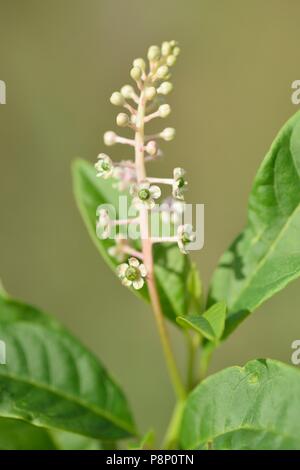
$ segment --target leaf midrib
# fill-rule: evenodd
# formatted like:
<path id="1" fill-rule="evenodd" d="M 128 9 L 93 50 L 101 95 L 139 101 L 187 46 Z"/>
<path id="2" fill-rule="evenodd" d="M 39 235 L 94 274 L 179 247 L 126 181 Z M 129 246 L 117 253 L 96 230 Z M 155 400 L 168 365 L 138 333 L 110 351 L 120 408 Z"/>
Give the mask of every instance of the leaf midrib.
<path id="1" fill-rule="evenodd" d="M 59 390 L 55 389 L 48 385 L 25 378 L 21 378 L 13 374 L 4 374 L 0 372 L 0 379 L 2 377 L 32 386 L 47 392 L 55 395 L 63 399 L 67 400 L 92 412 L 96 415 L 109 421 L 121 429 L 126 431 L 131 434 L 135 434 L 135 430 L 129 427 L 122 421 L 121 421 L 103 409 L 99 408 L 92 404 L 88 404 L 79 398 L 62 392 Z M 33 423 L 31 421 L 27 420 L 22 417 L 21 419 L 27 422 Z"/>

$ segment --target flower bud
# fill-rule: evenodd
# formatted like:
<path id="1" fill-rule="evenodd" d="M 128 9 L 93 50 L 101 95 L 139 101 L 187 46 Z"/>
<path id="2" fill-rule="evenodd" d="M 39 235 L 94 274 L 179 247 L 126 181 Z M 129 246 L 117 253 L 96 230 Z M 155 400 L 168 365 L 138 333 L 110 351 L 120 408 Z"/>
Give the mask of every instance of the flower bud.
<path id="1" fill-rule="evenodd" d="M 177 47 L 174 47 L 173 51 L 173 55 L 177 57 L 180 53 L 180 48 L 176 46 Z"/>
<path id="2" fill-rule="evenodd" d="M 175 129 L 173 128 L 165 128 L 160 134 L 161 138 L 162 138 L 166 141 L 170 141 L 174 139 L 175 135 Z"/>
<path id="3" fill-rule="evenodd" d="M 125 99 L 132 99 L 134 95 L 135 94 L 134 89 L 131 85 L 124 85 L 121 89 L 121 93 Z"/>
<path id="4" fill-rule="evenodd" d="M 115 92 L 111 95 L 110 100 L 110 101 L 113 105 L 120 106 L 124 105 L 125 99 L 124 101 L 124 96 L 119 92 Z"/>
<path id="5" fill-rule="evenodd" d="M 169 70 L 167 66 L 163 65 L 164 66 L 160 66 L 157 70 L 156 74 L 159 79 L 161 79 L 166 78 L 169 72 Z"/>
<path id="6" fill-rule="evenodd" d="M 148 154 L 153 156 L 154 155 L 157 153 L 157 145 L 155 141 L 149 141 L 146 146 L 146 151 Z"/>
<path id="7" fill-rule="evenodd" d="M 107 131 L 104 135 L 104 141 L 105 145 L 110 146 L 114 145 L 116 142 L 116 134 L 112 131 Z"/>
<path id="8" fill-rule="evenodd" d="M 137 122 L 137 118 L 136 114 L 132 114 L 130 118 L 131 123 L 135 125 Z"/>
<path id="9" fill-rule="evenodd" d="M 170 82 L 164 82 L 158 87 L 157 92 L 158 93 L 164 95 L 166 95 L 172 91 L 173 87 L 172 83 Z"/>
<path id="10" fill-rule="evenodd" d="M 163 104 L 158 108 L 159 116 L 163 118 L 167 117 L 170 113 L 171 112 L 171 108 L 169 104 Z"/>
<path id="11" fill-rule="evenodd" d="M 137 67 L 141 69 L 143 71 L 145 71 L 146 65 L 144 59 L 140 58 L 138 58 L 133 61 L 133 67 Z"/>
<path id="12" fill-rule="evenodd" d="M 142 70 L 138 66 L 137 68 L 136 66 L 131 69 L 130 74 L 133 80 L 138 81 L 141 79 L 142 74 Z"/>
<path id="13" fill-rule="evenodd" d="M 118 126 L 122 127 L 126 127 L 129 123 L 129 116 L 125 113 L 119 113 L 116 118 L 116 122 Z"/>
<path id="14" fill-rule="evenodd" d="M 147 100 L 152 100 L 156 95 L 156 91 L 155 87 L 147 87 L 145 90 L 145 96 Z"/>
<path id="15" fill-rule="evenodd" d="M 171 42 L 166 41 L 162 43 L 161 52 L 162 50 L 162 55 L 164 56 L 168 56 L 171 52 L 172 47 L 170 43 Z"/>
<path id="16" fill-rule="evenodd" d="M 170 43 L 171 47 L 174 47 L 178 45 L 178 42 L 175 40 L 171 40 Z"/>
<path id="17" fill-rule="evenodd" d="M 167 65 L 170 67 L 175 65 L 177 59 L 176 58 L 174 55 L 169 55 L 166 60 Z"/>
<path id="18" fill-rule="evenodd" d="M 160 58 L 161 53 L 160 52 L 160 48 L 157 46 L 150 46 L 150 48 L 148 50 L 148 55 L 147 53 L 148 60 L 152 62 L 153 61 L 158 61 Z"/>

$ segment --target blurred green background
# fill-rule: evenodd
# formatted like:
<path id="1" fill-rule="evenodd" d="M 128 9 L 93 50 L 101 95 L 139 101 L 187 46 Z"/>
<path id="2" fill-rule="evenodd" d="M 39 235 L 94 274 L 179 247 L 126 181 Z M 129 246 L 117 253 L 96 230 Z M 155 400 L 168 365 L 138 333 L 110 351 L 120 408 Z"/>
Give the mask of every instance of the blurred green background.
<path id="1" fill-rule="evenodd" d="M 36 304 L 59 318 L 99 356 L 125 389 L 142 430 L 155 426 L 162 433 L 173 405 L 173 397 L 150 310 L 123 287 L 103 262 L 89 239 L 73 200 L 70 170 L 71 161 L 78 156 L 94 162 L 98 153 L 104 150 L 102 132 L 113 128 L 116 111 L 109 103 L 110 93 L 129 81 L 129 69 L 133 58 L 144 55 L 149 45 L 173 38 L 179 40 L 182 52 L 174 73 L 175 90 L 170 97 L 173 112 L 168 124 L 177 128 L 177 140 L 164 146 L 166 157 L 160 167 L 152 167 L 158 176 L 168 176 L 174 166 L 183 166 L 189 173 L 188 202 L 205 203 L 205 248 L 193 255 L 200 269 L 206 286 L 220 255 L 245 224 L 247 199 L 256 170 L 279 128 L 298 108 L 291 103 L 291 82 L 300 78 L 299 59 L 299 26 L 300 2 L 296 0 L 191 0 L 187 1 L 161 0 L 0 0 L 0 78 L 7 84 L 7 104 L 0 107 L 0 275 L 8 291 L 15 297 Z M 215 354 L 211 371 L 261 356 L 290 361 L 291 342 L 300 337 L 298 280 L 252 315 Z M 184 365 L 184 349 L 177 331 L 171 328 L 178 361 Z M 116 158 L 122 157 L 122 148 L 113 147 L 111 154 Z"/>

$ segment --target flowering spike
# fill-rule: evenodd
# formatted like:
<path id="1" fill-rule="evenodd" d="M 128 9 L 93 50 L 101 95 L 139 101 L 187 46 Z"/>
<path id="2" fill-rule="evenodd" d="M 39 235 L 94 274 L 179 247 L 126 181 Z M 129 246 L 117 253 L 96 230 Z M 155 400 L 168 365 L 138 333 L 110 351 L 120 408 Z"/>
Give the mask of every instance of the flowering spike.
<path id="1" fill-rule="evenodd" d="M 129 75 L 136 82 L 138 91 L 132 86 L 127 84 L 121 87 L 121 90 L 112 93 L 110 100 L 113 105 L 124 107 L 128 112 L 119 112 L 116 117 L 116 124 L 120 127 L 128 127 L 134 130 L 135 134 L 134 139 L 129 139 L 118 135 L 113 131 L 107 131 L 104 135 L 104 144 L 111 146 L 117 143 L 131 145 L 135 150 L 135 161 L 114 163 L 108 155 L 100 154 L 95 165 L 98 177 L 107 178 L 111 177 L 115 179 L 114 187 L 121 191 L 129 188 L 133 205 L 138 211 L 138 215 L 135 219 L 111 220 L 107 210 L 103 209 L 98 212 L 97 233 L 102 238 L 108 238 L 116 225 L 128 225 L 134 223 L 139 225 L 141 234 L 148 235 L 148 241 L 144 243 L 172 242 L 176 242 L 183 253 L 187 253 L 187 247 L 194 239 L 194 234 L 190 225 L 180 225 L 184 211 L 183 194 L 186 188 L 185 171 L 179 167 L 174 169 L 173 178 L 147 178 L 145 167 L 145 162 L 154 159 L 161 154 L 157 144 L 157 139 L 161 138 L 166 141 L 172 141 L 175 136 L 175 128 L 168 127 L 151 136 L 145 135 L 144 128 L 148 122 L 157 117 L 166 118 L 171 112 L 170 104 L 164 103 L 159 95 L 166 96 L 172 91 L 173 85 L 168 79 L 171 67 L 175 64 L 180 51 L 177 41 L 164 41 L 161 46 L 151 46 L 148 50 L 147 57 L 149 61 L 149 68 L 143 58 L 135 58 Z M 142 236 L 142 252 L 136 251 L 134 247 L 130 245 L 130 241 L 118 238 L 115 246 L 109 248 L 109 255 L 115 257 L 121 264 L 117 270 L 123 284 L 139 289 L 143 286 L 147 268 L 137 260 L 144 259 L 145 265 L 151 269 L 151 263 L 149 259 L 149 249 L 145 247 Z M 161 195 L 160 184 L 170 185 L 172 189 L 172 201 L 168 210 L 160 212 L 163 219 L 168 220 L 178 228 L 176 236 L 168 237 L 151 237 L 147 221 L 148 217 L 148 211 L 154 209 L 157 200 Z M 136 108 L 129 103 L 130 99 L 137 104 Z M 131 256 L 127 263 L 123 263 L 127 256 Z"/>

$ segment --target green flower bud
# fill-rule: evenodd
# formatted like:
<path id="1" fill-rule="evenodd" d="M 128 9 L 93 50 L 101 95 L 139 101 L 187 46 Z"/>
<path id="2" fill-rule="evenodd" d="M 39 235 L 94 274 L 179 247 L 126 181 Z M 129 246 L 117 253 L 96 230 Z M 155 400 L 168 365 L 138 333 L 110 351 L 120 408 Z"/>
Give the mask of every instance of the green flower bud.
<path id="1" fill-rule="evenodd" d="M 105 145 L 110 146 L 114 145 L 116 142 L 116 137 L 117 137 L 115 133 L 111 131 L 107 131 L 104 135 L 104 141 Z"/>
<path id="2" fill-rule="evenodd" d="M 156 95 L 156 91 L 155 87 L 147 87 L 145 90 L 145 96 L 147 100 L 152 100 Z"/>
<path id="3" fill-rule="evenodd" d="M 134 95 L 134 88 L 130 85 L 124 85 L 121 89 L 121 93 L 125 99 L 131 99 Z"/>
<path id="4" fill-rule="evenodd" d="M 172 91 L 173 87 L 172 83 L 170 82 L 164 82 L 158 87 L 157 92 L 158 93 L 164 95 L 166 95 L 170 93 Z"/>
<path id="5" fill-rule="evenodd" d="M 133 66 L 136 67 L 140 68 L 143 71 L 145 71 L 146 65 L 144 59 L 140 58 L 138 58 L 133 61 Z"/>
<path id="6" fill-rule="evenodd" d="M 113 105 L 120 106 L 124 105 L 125 101 L 123 95 L 119 92 L 115 92 L 111 95 L 110 100 L 110 101 Z"/>
<path id="7" fill-rule="evenodd" d="M 125 113 L 119 113 L 116 118 L 116 122 L 118 126 L 122 127 L 126 127 L 129 123 L 129 116 Z"/>
<path id="8" fill-rule="evenodd" d="M 136 66 L 131 69 L 130 74 L 133 79 L 133 80 L 138 81 L 141 79 L 142 74 L 142 70 L 138 67 L 137 68 Z"/>
<path id="9" fill-rule="evenodd" d="M 133 281 L 137 280 L 140 276 L 140 274 L 138 268 L 131 266 L 130 266 L 126 269 L 125 276 L 128 280 L 133 282 Z"/>
<path id="10" fill-rule="evenodd" d="M 142 200 L 144 201 L 149 199 L 151 195 L 150 191 L 149 190 L 149 189 L 144 188 L 142 189 L 138 192 L 138 197 Z"/>
<path id="11" fill-rule="evenodd" d="M 167 117 L 170 113 L 171 112 L 171 108 L 169 104 L 164 104 L 160 106 L 159 106 L 158 110 L 159 114 L 159 116 L 163 118 Z"/>
<path id="12" fill-rule="evenodd" d="M 162 50 L 162 55 L 164 56 L 168 56 L 171 52 L 172 47 L 170 43 L 171 42 L 166 41 L 162 43 L 161 52 Z"/>
<path id="13" fill-rule="evenodd" d="M 154 61 L 158 61 L 160 59 L 161 51 L 160 53 L 160 48 L 157 46 L 150 46 L 150 48 L 148 50 L 148 55 L 147 53 L 148 60 L 152 62 Z"/>
<path id="14" fill-rule="evenodd" d="M 169 67 L 174 66 L 175 64 L 177 59 L 176 58 L 174 55 L 170 55 L 166 58 L 166 62 Z"/>
<path id="15" fill-rule="evenodd" d="M 166 78 L 169 72 L 169 70 L 167 66 L 163 65 L 164 66 L 160 66 L 157 70 L 156 74 L 159 79 L 161 79 Z"/>
<path id="16" fill-rule="evenodd" d="M 177 57 L 180 53 L 180 48 L 178 47 L 174 47 L 173 51 L 173 55 Z"/>
<path id="17" fill-rule="evenodd" d="M 175 129 L 173 128 L 165 128 L 160 134 L 161 138 L 162 138 L 166 141 L 170 141 L 174 139 L 175 135 Z"/>

